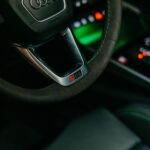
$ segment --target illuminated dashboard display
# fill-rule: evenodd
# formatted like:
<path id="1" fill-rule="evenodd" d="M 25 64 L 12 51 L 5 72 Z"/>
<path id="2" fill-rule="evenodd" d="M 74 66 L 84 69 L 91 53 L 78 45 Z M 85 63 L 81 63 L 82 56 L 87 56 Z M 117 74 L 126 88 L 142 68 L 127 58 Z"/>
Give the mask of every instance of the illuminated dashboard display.
<path id="1" fill-rule="evenodd" d="M 72 25 L 73 31 L 79 43 L 86 46 L 89 45 L 90 45 L 96 42 L 102 38 L 103 32 L 104 23 L 105 15 L 105 11 L 96 10 L 92 12 L 87 15 L 84 15 L 86 16 L 80 18 L 80 19 L 75 20 Z"/>
<path id="2" fill-rule="evenodd" d="M 102 38 L 104 30 L 106 16 L 106 12 L 104 4 L 102 0 L 74 0 L 74 4 L 77 14 L 74 21 L 71 26 L 78 42 L 82 45 L 85 46 L 89 46 L 96 45 Z M 122 20 L 122 24 L 120 32 L 120 37 L 119 35 L 118 41 L 116 45 L 116 50 L 123 48 L 125 46 L 130 44 L 140 37 L 148 31 L 149 27 L 146 26 L 145 19 L 143 16 L 140 16 L 134 12 L 128 9 L 125 9 L 123 13 Z"/>

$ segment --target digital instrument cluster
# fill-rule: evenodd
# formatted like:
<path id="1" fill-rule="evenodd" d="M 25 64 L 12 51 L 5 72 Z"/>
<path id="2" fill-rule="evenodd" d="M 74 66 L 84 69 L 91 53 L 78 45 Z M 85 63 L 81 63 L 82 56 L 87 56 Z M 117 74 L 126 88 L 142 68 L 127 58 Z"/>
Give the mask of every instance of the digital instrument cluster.
<path id="1" fill-rule="evenodd" d="M 75 0 L 74 2 L 75 12 L 77 12 L 74 20 L 71 25 L 74 33 L 78 42 L 83 45 L 86 46 L 91 45 L 95 43 L 101 39 L 103 34 L 104 23 L 105 17 L 105 9 L 104 9 L 102 1 L 94 0 Z"/>

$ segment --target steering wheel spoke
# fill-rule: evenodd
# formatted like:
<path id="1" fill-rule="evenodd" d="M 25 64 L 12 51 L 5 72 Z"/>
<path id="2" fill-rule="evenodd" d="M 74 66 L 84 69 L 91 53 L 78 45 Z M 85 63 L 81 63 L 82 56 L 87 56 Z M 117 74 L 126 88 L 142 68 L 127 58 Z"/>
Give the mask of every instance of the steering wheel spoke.
<path id="1" fill-rule="evenodd" d="M 63 59 L 68 59 L 67 61 L 62 59 L 61 61 L 59 60 L 60 56 L 56 56 L 55 61 L 56 62 L 52 61 L 52 63 L 57 63 L 57 67 L 55 67 L 55 64 L 51 64 L 46 62 L 40 55 L 36 50 L 36 48 L 32 47 L 28 47 L 26 48 L 22 46 L 17 44 L 13 44 L 17 49 L 25 58 L 31 64 L 38 70 L 43 74 L 63 86 L 67 86 L 71 85 L 75 83 L 82 78 L 88 73 L 86 62 L 83 57 L 76 42 L 70 29 L 68 27 L 65 31 L 61 32 L 61 36 L 63 37 L 64 41 L 68 48 L 68 49 L 67 53 L 60 57 L 64 57 L 66 55 L 68 56 Z M 64 61 L 66 62 L 61 62 Z M 61 71 L 58 70 L 60 69 Z"/>

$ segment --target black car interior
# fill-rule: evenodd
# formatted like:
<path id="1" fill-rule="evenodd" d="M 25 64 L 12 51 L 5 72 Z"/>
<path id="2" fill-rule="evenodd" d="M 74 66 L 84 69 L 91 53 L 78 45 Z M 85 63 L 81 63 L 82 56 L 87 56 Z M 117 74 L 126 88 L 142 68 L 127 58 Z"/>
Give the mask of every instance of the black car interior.
<path id="1" fill-rule="evenodd" d="M 1 113 L 0 118 L 1 122 L 0 127 L 0 149 L 3 150 L 99 150 L 150 150 L 150 72 L 149 68 L 150 64 L 150 15 L 150 0 L 48 0 L 11 0 L 2 0 L 0 7 L 0 26 L 1 38 L 0 47 L 1 51 L 0 60 L 0 109 Z"/>

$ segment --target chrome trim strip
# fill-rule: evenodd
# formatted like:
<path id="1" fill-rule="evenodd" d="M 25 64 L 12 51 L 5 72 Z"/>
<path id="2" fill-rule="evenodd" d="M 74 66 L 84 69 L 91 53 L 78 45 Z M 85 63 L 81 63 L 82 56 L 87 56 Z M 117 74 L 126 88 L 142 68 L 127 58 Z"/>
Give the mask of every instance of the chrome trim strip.
<path id="1" fill-rule="evenodd" d="M 150 78 L 135 70 L 127 66 L 123 65 L 112 59 L 111 60 L 110 62 L 121 69 L 129 73 L 134 76 L 139 78 L 144 81 L 146 81 L 149 85 L 150 81 Z"/>
<path id="2" fill-rule="evenodd" d="M 80 52 L 78 47 L 70 30 L 71 29 L 67 29 L 63 36 L 65 36 L 66 40 L 70 40 L 69 41 L 70 46 L 73 46 L 72 49 L 73 50 L 75 51 L 75 55 L 82 61 L 82 66 L 79 68 L 70 73 L 64 77 L 59 76 L 55 73 L 45 64 L 43 60 L 41 60 L 40 56 L 37 56 L 35 51 L 34 50 L 34 49 L 29 48 L 25 48 L 18 44 L 13 44 L 13 45 L 25 58 L 28 62 L 43 74 L 48 77 L 52 79 L 58 83 L 59 84 L 63 86 L 69 86 L 75 83 L 85 76 L 88 72 L 87 66 Z M 78 78 L 72 81 L 70 80 L 70 76 L 75 74 L 80 71 L 81 72 L 81 76 Z"/>

